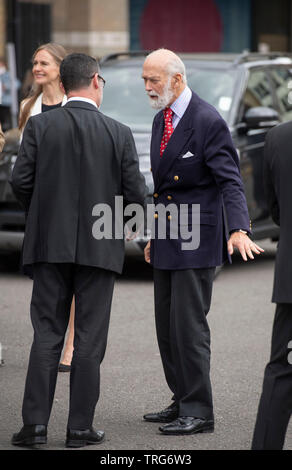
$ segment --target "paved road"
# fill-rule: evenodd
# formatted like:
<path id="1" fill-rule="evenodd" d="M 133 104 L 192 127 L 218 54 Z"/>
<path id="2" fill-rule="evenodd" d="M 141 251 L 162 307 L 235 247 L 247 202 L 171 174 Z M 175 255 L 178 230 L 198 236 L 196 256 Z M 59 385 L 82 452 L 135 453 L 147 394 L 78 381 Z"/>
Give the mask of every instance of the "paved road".
<path id="1" fill-rule="evenodd" d="M 151 269 L 142 262 L 131 260 L 126 264 L 125 274 L 116 284 L 107 352 L 101 370 L 101 397 L 96 410 L 95 427 L 106 430 L 107 440 L 100 446 L 89 449 L 112 450 L 132 450 L 249 449 L 261 387 L 264 367 L 268 358 L 274 307 L 270 302 L 273 277 L 275 246 L 267 241 L 261 243 L 266 249 L 265 255 L 253 262 L 244 263 L 236 256 L 232 266 L 224 267 L 214 284 L 212 309 L 209 315 L 209 321 L 212 333 L 212 377 L 216 426 L 215 433 L 175 438 L 160 435 L 156 424 L 144 423 L 141 417 L 146 412 L 160 409 L 170 402 L 170 394 L 164 381 L 155 335 L 153 311 L 153 286 Z M 10 437 L 21 425 L 21 404 L 29 350 L 32 337 L 29 315 L 29 303 L 32 285 L 31 281 L 19 275 L 16 268 L 5 266 L 2 259 L 0 270 L 0 341 L 3 345 L 4 367 L 0 367 L 0 449 L 11 449 Z M 68 406 L 69 374 L 60 374 L 49 429 L 49 442 L 46 449 L 63 449 Z M 284 448 L 292 450 L 292 427 L 290 423 Z"/>

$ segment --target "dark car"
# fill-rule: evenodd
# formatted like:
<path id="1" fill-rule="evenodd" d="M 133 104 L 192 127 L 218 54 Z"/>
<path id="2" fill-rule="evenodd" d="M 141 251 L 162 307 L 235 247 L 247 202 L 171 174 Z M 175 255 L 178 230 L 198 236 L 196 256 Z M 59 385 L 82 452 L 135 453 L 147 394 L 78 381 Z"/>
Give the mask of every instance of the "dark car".
<path id="1" fill-rule="evenodd" d="M 214 106 L 227 122 L 240 159 L 241 174 L 244 184 L 252 224 L 253 238 L 258 239 L 266 238 L 277 239 L 279 232 L 269 215 L 263 188 L 262 170 L 263 158 L 263 150 L 266 132 L 275 124 L 292 119 L 292 58 L 279 53 L 261 54 L 244 53 L 239 55 L 229 54 L 179 54 L 186 66 L 188 85 L 202 98 Z M 153 186 L 149 155 L 152 121 L 156 111 L 150 107 L 141 76 L 146 52 L 132 53 L 127 52 L 107 56 L 101 60 L 102 74 L 107 81 L 101 111 L 105 114 L 130 126 L 133 132 L 140 161 L 140 167 L 149 188 L 149 202 L 152 202 Z M 12 194 L 8 182 L 17 152 L 17 146 L 7 143 L 0 158 L 0 250 L 20 249 L 24 230 L 24 216 Z M 129 251 L 141 253 L 147 239 L 147 233 L 126 245 Z"/>
<path id="2" fill-rule="evenodd" d="M 3 150 L 0 156 L 0 252 L 13 252 L 21 250 L 23 240 L 25 223 L 25 216 L 23 211 L 19 204 L 16 200 L 11 188 L 9 181 L 14 164 L 16 160 L 19 147 L 20 134 L 17 129 L 13 129 L 5 132 L 5 138 L 6 142 Z"/>

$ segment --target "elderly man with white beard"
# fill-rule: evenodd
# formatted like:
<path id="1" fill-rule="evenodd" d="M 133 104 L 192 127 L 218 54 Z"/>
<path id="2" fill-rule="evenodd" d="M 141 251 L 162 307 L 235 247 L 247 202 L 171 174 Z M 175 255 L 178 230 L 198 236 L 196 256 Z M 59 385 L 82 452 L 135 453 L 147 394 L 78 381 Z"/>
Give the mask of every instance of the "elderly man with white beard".
<path id="1" fill-rule="evenodd" d="M 142 76 L 152 108 L 162 110 L 154 117 L 151 144 L 151 164 L 154 183 L 154 203 L 166 206 L 170 204 L 177 206 L 179 227 L 182 223 L 182 207 L 187 208 L 187 225 L 192 226 L 192 207 L 200 205 L 199 247 L 195 249 L 185 248 L 185 240 L 180 236 L 172 239 L 170 228 L 171 214 L 166 217 L 166 238 L 162 239 L 156 236 L 161 215 L 158 210 L 154 213 L 155 221 L 154 234 L 145 249 L 145 260 L 154 266 L 154 277 L 155 318 L 158 342 L 166 380 L 173 395 L 171 405 L 161 411 L 144 415 L 146 421 L 164 423 L 159 429 L 163 434 L 180 435 L 214 431 L 214 420 L 210 376 L 210 334 L 207 317 L 210 306 L 215 267 L 230 259 L 235 247 L 240 250 L 243 260 L 254 259 L 253 253 L 260 254 L 263 250 L 249 239 L 250 223 L 239 167 L 238 157 L 226 124 L 215 108 L 198 97 L 187 85 L 185 67 L 180 58 L 170 50 L 160 49 L 148 55 L 144 63 Z M 223 210 L 223 202 L 225 207 L 226 221 Z"/>

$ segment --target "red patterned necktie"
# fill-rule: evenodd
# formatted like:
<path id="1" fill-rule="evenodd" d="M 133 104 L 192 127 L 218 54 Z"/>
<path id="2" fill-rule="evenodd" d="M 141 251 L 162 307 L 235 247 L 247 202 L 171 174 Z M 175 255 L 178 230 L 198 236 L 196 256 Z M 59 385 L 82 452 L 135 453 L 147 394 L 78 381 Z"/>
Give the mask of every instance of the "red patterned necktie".
<path id="1" fill-rule="evenodd" d="M 164 131 L 160 147 L 160 157 L 162 157 L 163 153 L 172 134 L 174 130 L 172 123 L 172 120 L 173 112 L 170 107 L 166 107 L 163 111 L 165 123 Z"/>

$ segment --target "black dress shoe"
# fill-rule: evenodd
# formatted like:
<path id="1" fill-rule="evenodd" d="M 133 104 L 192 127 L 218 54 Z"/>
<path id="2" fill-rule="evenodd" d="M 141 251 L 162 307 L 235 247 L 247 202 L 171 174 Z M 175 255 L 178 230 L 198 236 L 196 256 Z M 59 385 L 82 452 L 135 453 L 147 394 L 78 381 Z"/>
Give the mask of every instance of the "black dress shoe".
<path id="1" fill-rule="evenodd" d="M 172 435 L 183 435 L 199 433 L 212 432 L 214 431 L 214 421 L 202 418 L 190 417 L 180 417 L 171 423 L 160 427 L 159 429 L 163 434 Z"/>
<path id="2" fill-rule="evenodd" d="M 143 416 L 144 420 L 151 422 L 169 423 L 176 419 L 178 417 L 179 411 L 178 404 L 174 403 L 170 405 L 170 406 L 159 412 L 153 413 L 149 413 Z"/>
<path id="3" fill-rule="evenodd" d="M 24 425 L 19 433 L 14 434 L 11 441 L 12 445 L 19 446 L 31 446 L 39 444 L 47 444 L 47 425 Z"/>
<path id="4" fill-rule="evenodd" d="M 87 430 L 77 430 L 69 429 L 67 430 L 66 447 L 70 447 L 74 448 L 83 447 L 88 445 L 92 445 L 101 443 L 104 439 L 105 435 L 104 431 L 96 431 L 91 428 Z"/>

